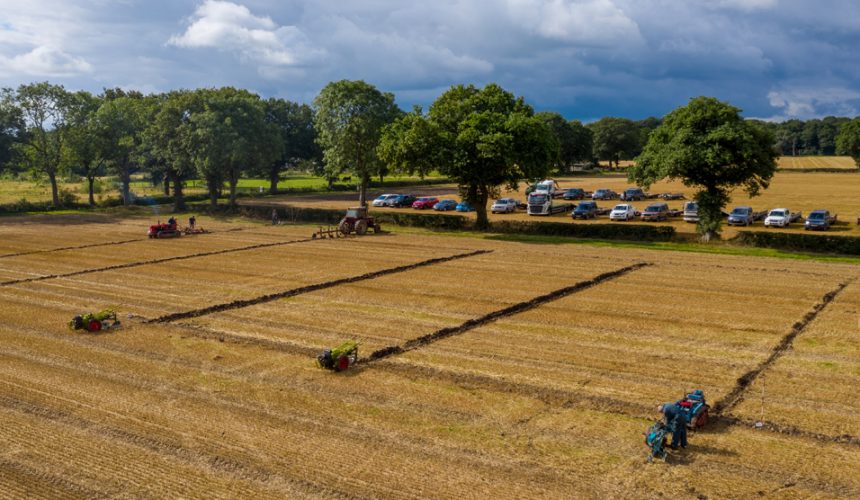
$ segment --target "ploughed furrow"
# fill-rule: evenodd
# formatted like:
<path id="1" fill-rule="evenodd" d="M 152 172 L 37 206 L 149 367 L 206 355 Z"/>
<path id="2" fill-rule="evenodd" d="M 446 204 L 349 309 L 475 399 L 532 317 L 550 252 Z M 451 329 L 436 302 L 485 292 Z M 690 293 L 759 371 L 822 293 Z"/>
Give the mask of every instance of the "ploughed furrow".
<path id="1" fill-rule="evenodd" d="M 424 346 L 445 338 L 461 334 L 500 319 L 527 311 L 542 305 L 585 290 L 609 280 L 617 278 L 651 264 L 643 261 L 623 268 L 601 274 L 589 280 L 583 281 L 567 287 L 562 288 L 534 298 L 528 301 L 518 303 L 513 305 L 467 321 L 458 326 L 443 328 L 434 332 L 408 341 L 400 346 L 391 346 L 375 351 L 362 362 L 367 363 L 394 355 L 401 354 Z"/>
<path id="2" fill-rule="evenodd" d="M 70 246 L 55 248 L 29 251 L 0 255 L 0 259 L 28 255 L 48 253 L 70 250 L 84 249 L 89 248 L 105 246 L 113 246 L 146 240 L 148 238 L 136 238 L 125 240 L 96 243 L 74 246 Z"/>
<path id="3" fill-rule="evenodd" d="M 214 313 L 237 309 L 299 295 L 340 285 L 368 280 L 391 274 L 399 273 L 419 268 L 484 254 L 491 253 L 493 250 L 479 250 L 471 252 L 444 257 L 430 259 L 419 262 L 371 272 L 356 276 L 334 280 L 296 288 L 280 292 L 260 296 L 252 299 L 238 300 L 189 311 L 165 315 L 148 321 L 158 323 L 166 323 L 178 320 L 198 317 Z"/>
<path id="4" fill-rule="evenodd" d="M 11 479 L 26 485 L 24 491 L 18 492 L 23 497 L 33 498 L 38 495 L 53 496 L 59 496 L 63 498 L 98 498 L 102 496 L 101 492 L 86 487 L 59 476 L 33 468 L 23 463 L 0 457 L 0 483 L 4 483 L 3 479 Z M 8 474 L 11 478 L 5 478 Z M 1 494 L 4 489 L 0 489 Z"/>
<path id="5" fill-rule="evenodd" d="M 724 422 L 729 425 L 738 425 L 746 427 L 754 427 L 775 433 L 806 438 L 824 442 L 828 442 L 848 444 L 856 446 L 860 446 L 860 438 L 847 434 L 835 436 L 816 432 L 792 426 L 769 422 L 763 422 L 758 426 L 759 422 L 750 419 L 733 416 L 720 416 L 720 423 Z"/>
<path id="6" fill-rule="evenodd" d="M 792 345 L 796 337 L 803 332 L 812 321 L 847 287 L 850 282 L 841 283 L 833 290 L 825 294 L 817 304 L 799 321 L 794 324 L 791 330 L 773 349 L 768 358 L 739 378 L 734 388 L 724 397 L 714 405 L 714 413 L 719 416 L 726 414 L 742 401 L 746 391 L 755 380 L 784 354 Z"/>
<path id="7" fill-rule="evenodd" d="M 278 242 L 257 244 L 243 247 L 196 253 L 188 255 L 168 257 L 121 264 L 110 266 L 81 270 L 67 273 L 46 275 L 0 282 L 0 286 L 7 286 L 32 282 L 42 281 L 50 279 L 71 277 L 81 275 L 136 267 L 167 262 L 185 260 L 202 257 L 231 253 L 284 245 L 310 242 L 315 240 L 309 239 L 303 239 Z"/>

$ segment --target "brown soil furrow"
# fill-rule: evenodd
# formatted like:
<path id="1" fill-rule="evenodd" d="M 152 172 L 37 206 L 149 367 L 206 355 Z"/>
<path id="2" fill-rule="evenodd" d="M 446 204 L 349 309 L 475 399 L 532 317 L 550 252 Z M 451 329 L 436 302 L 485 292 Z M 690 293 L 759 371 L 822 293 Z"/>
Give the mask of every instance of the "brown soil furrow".
<path id="1" fill-rule="evenodd" d="M 198 317 L 214 313 L 237 309 L 312 292 L 333 287 L 372 279 L 387 275 L 398 273 L 464 258 L 491 253 L 493 250 L 479 250 L 446 257 L 434 258 L 419 262 L 371 272 L 356 276 L 319 283 L 261 296 L 251 299 L 238 300 L 226 303 L 219 304 L 195 310 L 169 314 L 147 321 L 158 323 L 166 323 L 178 320 Z M 303 241 L 313 241 L 311 240 L 299 240 Z"/>
<path id="2" fill-rule="evenodd" d="M 197 253 L 188 255 L 168 257 L 144 261 L 140 261 L 109 266 L 98 268 L 94 268 L 59 274 L 46 275 L 0 282 L 0 286 L 6 286 L 46 280 L 50 279 L 71 277 L 80 275 L 107 271 L 137 267 L 147 265 L 210 256 L 264 248 L 299 243 L 315 241 L 311 239 L 303 239 L 301 240 L 293 240 L 282 242 L 265 243 L 236 248 Z"/>
<path id="3" fill-rule="evenodd" d="M 461 334 L 497 320 L 524 312 L 542 305 L 585 290 L 609 280 L 614 279 L 651 264 L 649 263 L 642 262 L 601 274 L 591 279 L 538 296 L 528 301 L 518 303 L 513 305 L 467 321 L 456 327 L 446 327 L 429 334 L 410 340 L 400 346 L 390 346 L 373 352 L 369 357 L 362 361 L 365 365 L 376 360 L 410 351 L 448 337 Z"/>
<path id="4" fill-rule="evenodd" d="M 780 342 L 774 347 L 768 358 L 739 378 L 734 388 L 724 397 L 714 404 L 714 414 L 719 416 L 732 410 L 736 405 L 742 401 L 745 393 L 755 380 L 784 354 L 792 345 L 795 338 L 804 331 L 807 327 L 818 315 L 822 311 L 849 285 L 852 280 L 845 283 L 841 283 L 833 290 L 825 294 L 802 319 L 794 324 L 790 332 L 782 338 Z"/>
<path id="5" fill-rule="evenodd" d="M 35 469 L 25 464 L 6 458 L 0 457 L 0 469 L 7 472 L 26 479 L 26 481 L 38 484 L 51 490 L 54 495 L 64 498 L 103 498 L 103 494 L 73 482 L 65 478 L 57 476 L 41 470 Z"/>
<path id="6" fill-rule="evenodd" d="M 860 438 L 847 434 L 835 436 L 815 432 L 793 426 L 780 424 L 769 422 L 763 422 L 762 427 L 758 427 L 759 430 L 765 430 L 770 432 L 813 439 L 818 441 L 848 444 L 856 446 L 860 446 Z M 723 422 L 729 425 L 738 425 L 753 428 L 758 424 L 758 421 L 739 417 L 732 415 L 723 415 L 718 418 L 718 422 Z"/>
<path id="7" fill-rule="evenodd" d="M 14 257 L 37 254 L 57 252 L 61 251 L 82 249 L 105 246 L 112 246 L 125 244 L 134 242 L 145 241 L 147 238 L 135 238 L 137 239 L 132 239 L 116 241 L 96 243 L 76 246 L 70 246 L 55 248 L 29 251 L 0 255 L 0 259 Z"/>

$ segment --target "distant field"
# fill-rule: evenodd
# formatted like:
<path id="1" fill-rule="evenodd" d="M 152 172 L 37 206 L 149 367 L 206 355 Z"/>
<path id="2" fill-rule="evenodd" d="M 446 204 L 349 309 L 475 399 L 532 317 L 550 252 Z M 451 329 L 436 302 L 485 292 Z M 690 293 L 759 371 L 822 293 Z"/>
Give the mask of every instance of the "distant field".
<path id="1" fill-rule="evenodd" d="M 14 203 L 24 199 L 30 202 L 47 202 L 51 200 L 51 187 L 47 182 L 3 179 L 0 183 L 0 205 Z M 328 181 L 321 177 L 306 175 L 291 175 L 282 178 L 278 185 L 278 189 L 287 190 L 326 190 Z M 154 185 L 147 180 L 133 180 L 130 186 L 131 192 L 138 197 L 163 195 L 163 186 Z M 120 198 L 120 184 L 113 178 L 100 179 L 101 189 L 94 194 L 97 202 L 105 198 Z M 88 188 L 86 182 L 60 182 L 59 189 L 71 191 L 82 204 L 88 201 Z M 240 179 L 238 189 L 242 190 L 267 191 L 270 185 L 268 179 Z M 206 192 L 205 182 L 201 180 L 188 180 L 183 191 L 185 195 L 201 194 Z M 421 182 L 418 176 L 392 175 L 384 178 L 385 182 Z M 344 180 L 337 183 L 344 184 Z M 345 183 L 350 184 L 352 180 Z"/>
<path id="2" fill-rule="evenodd" d="M 394 233 L 336 240 L 307 240 L 310 226 L 271 226 L 240 219 L 199 218 L 212 234 L 148 241 L 144 229 L 156 216 L 77 214 L 0 218 L 0 478 L 0 497 L 360 498 L 860 498 L 860 406 L 856 312 L 860 302 L 858 265 L 619 248 L 515 243 L 435 235 Z M 649 465 L 642 433 L 657 416 L 654 406 L 696 388 L 703 388 L 712 405 L 733 400 L 704 430 L 690 434 L 690 447 Z M 118 308 L 124 327 L 93 335 L 68 331 L 66 324 L 73 315 L 111 305 Z M 362 363 L 343 374 L 316 368 L 315 354 L 348 338 L 359 342 Z M 549 295 L 555 299 L 521 312 L 489 315 Z M 769 360 L 801 322 L 793 347 Z M 747 389 L 737 379 L 759 368 L 759 375 Z M 405 346 L 399 354 L 370 356 L 390 346 Z M 589 281 L 592 285 L 563 296 L 557 291 Z M 172 313 L 197 312 L 175 320 L 149 321 Z M 439 334 L 462 325 L 469 327 L 447 337 Z"/>
<path id="3" fill-rule="evenodd" d="M 857 170 L 859 169 L 852 158 L 847 156 L 834 156 L 830 157 L 824 156 L 803 156 L 795 157 L 785 156 L 779 158 L 778 163 L 780 169 L 834 169 Z"/>

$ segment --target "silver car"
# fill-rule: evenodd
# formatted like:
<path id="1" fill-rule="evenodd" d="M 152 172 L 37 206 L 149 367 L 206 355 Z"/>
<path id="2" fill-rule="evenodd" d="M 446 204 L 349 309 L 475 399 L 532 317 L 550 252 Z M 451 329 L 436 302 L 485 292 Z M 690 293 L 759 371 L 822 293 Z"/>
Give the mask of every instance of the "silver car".
<path id="1" fill-rule="evenodd" d="M 491 207 L 491 211 L 493 214 L 498 213 L 512 213 L 516 211 L 517 207 L 517 201 L 512 198 L 503 198 L 495 201 Z"/>
<path id="2" fill-rule="evenodd" d="M 387 206 L 387 201 L 397 196 L 397 194 L 383 194 L 372 201 L 372 206 L 377 207 L 382 207 Z"/>

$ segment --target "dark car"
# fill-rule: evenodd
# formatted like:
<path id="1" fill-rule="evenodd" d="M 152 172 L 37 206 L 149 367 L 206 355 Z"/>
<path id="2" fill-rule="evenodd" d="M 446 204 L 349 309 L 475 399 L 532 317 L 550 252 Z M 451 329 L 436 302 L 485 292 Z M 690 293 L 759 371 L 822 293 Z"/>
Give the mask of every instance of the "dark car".
<path id="1" fill-rule="evenodd" d="M 439 200 L 435 197 L 420 197 L 415 200 L 412 204 L 412 208 L 417 209 L 429 209 L 433 207 Z"/>
<path id="2" fill-rule="evenodd" d="M 401 194 L 392 199 L 388 202 L 388 206 L 393 207 L 400 208 L 407 207 L 411 207 L 416 200 L 415 196 L 407 194 Z"/>
<path id="3" fill-rule="evenodd" d="M 646 221 L 664 221 L 668 219 L 668 205 L 664 203 L 654 203 L 645 208 L 641 215 L 641 220 Z"/>
<path id="4" fill-rule="evenodd" d="M 576 207 L 571 214 L 573 219 L 587 219 L 596 218 L 598 210 L 597 202 L 591 201 L 581 201 Z"/>
<path id="5" fill-rule="evenodd" d="M 610 189 L 604 189 L 599 189 L 595 190 L 592 194 L 592 200 L 609 200 L 617 198 L 618 194 L 614 191 Z"/>
<path id="6" fill-rule="evenodd" d="M 585 190 L 578 188 L 571 188 L 565 190 L 563 194 L 563 200 L 580 200 L 585 198 Z"/>
<path id="7" fill-rule="evenodd" d="M 831 215 L 828 210 L 814 210 L 808 215 L 804 224 L 804 230 L 828 230 L 832 223 L 836 221 L 836 216 Z"/>
<path id="8" fill-rule="evenodd" d="M 454 210 L 458 203 L 454 200 L 448 199 L 444 199 L 437 202 L 433 207 L 434 210 L 441 211 L 445 211 Z"/>
<path id="9" fill-rule="evenodd" d="M 645 200 L 647 196 L 641 188 L 627 188 L 621 195 L 620 199 L 623 201 L 634 201 Z"/>

